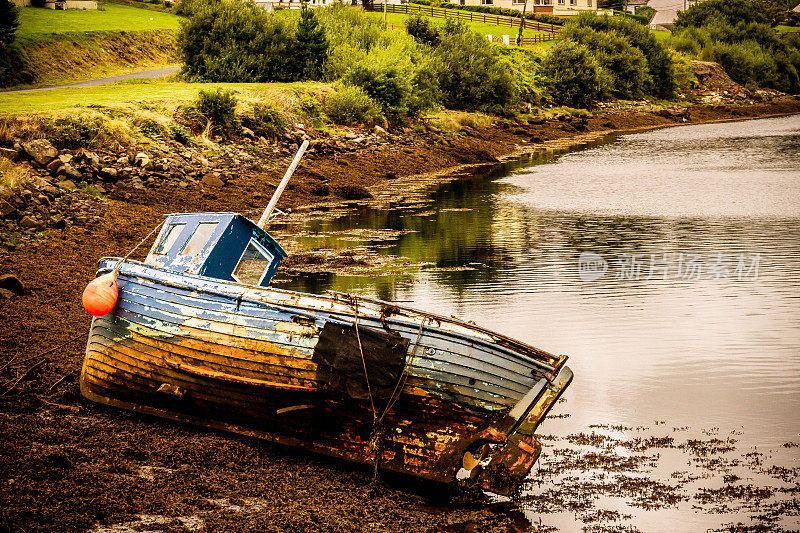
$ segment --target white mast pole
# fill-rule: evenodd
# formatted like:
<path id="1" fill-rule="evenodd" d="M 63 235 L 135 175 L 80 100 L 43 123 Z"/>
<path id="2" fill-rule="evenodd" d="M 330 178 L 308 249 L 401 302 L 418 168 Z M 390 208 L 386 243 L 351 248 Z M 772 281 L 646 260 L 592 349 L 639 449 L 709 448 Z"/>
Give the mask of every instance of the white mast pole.
<path id="1" fill-rule="evenodd" d="M 287 184 L 297 167 L 305 151 L 309 145 L 309 140 L 304 140 L 293 160 L 275 191 L 269 203 L 257 223 L 258 228 L 265 229 L 269 219 L 269 216 L 274 209 Z"/>

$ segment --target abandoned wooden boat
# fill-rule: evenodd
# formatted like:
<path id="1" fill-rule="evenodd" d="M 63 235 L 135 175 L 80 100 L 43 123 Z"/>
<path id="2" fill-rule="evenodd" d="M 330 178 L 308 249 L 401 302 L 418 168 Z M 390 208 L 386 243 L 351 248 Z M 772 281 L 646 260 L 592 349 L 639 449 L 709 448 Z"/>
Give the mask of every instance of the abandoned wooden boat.
<path id="1" fill-rule="evenodd" d="M 563 356 L 556 356 L 478 326 L 391 303 L 341 293 L 307 294 L 268 286 L 286 253 L 259 225 L 236 213 L 184 213 L 168 215 L 144 262 L 107 258 L 100 260 L 99 276 L 115 271 L 119 292 L 112 311 L 93 319 L 80 379 L 82 394 L 90 400 L 150 414 L 259 437 L 308 450 L 440 482 L 451 482 L 463 467 L 488 491 L 508 495 L 528 474 L 542 449 L 532 433 L 573 378 Z"/>

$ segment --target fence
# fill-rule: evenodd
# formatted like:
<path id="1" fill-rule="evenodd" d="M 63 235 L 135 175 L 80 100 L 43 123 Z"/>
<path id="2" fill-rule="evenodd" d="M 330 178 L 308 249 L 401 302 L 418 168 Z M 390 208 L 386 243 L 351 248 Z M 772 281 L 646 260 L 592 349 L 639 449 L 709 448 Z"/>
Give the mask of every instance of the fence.
<path id="1" fill-rule="evenodd" d="M 519 17 L 513 17 L 475 12 L 455 9 L 439 8 L 417 4 L 386 4 L 387 13 L 418 14 L 438 18 L 452 18 L 472 22 L 479 22 L 501 26 L 518 27 L 520 22 Z M 535 21 L 525 20 L 524 25 L 525 29 L 554 34 L 561 31 L 560 27 Z M 375 3 L 368 9 L 372 11 L 383 11 L 384 5 Z"/>
<path id="2" fill-rule="evenodd" d="M 532 36 L 523 36 L 520 46 L 528 45 L 557 39 L 558 35 L 554 33 L 539 33 Z M 389 29 L 396 30 L 406 31 L 406 27 L 402 25 L 389 24 Z M 509 36 L 510 44 L 515 44 L 517 35 L 515 33 Z"/>

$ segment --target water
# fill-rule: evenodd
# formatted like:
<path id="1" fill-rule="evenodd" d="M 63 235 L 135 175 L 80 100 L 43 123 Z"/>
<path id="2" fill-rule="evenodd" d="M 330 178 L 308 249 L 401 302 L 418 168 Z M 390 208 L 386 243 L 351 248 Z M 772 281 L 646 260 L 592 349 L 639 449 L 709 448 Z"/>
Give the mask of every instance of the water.
<path id="1" fill-rule="evenodd" d="M 638 436 L 671 435 L 677 444 L 692 438 L 735 439 L 735 450 L 720 455 L 732 465 L 705 476 L 711 487 L 722 486 L 722 473 L 739 472 L 746 483 L 777 487 L 762 464 L 738 470 L 753 451 L 766 452 L 775 465 L 796 469 L 790 484 L 797 488 L 798 448 L 782 445 L 800 441 L 800 132 L 800 116 L 742 122 L 680 127 L 624 136 L 602 146 L 565 155 L 550 163 L 530 166 L 483 179 L 458 182 L 439 190 L 430 205 L 386 211 L 367 211 L 331 221 L 310 223 L 303 246 L 354 246 L 343 234 L 356 227 L 402 230 L 395 239 L 367 239 L 358 244 L 379 253 L 406 257 L 420 265 L 405 276 L 358 277 L 313 275 L 294 280 L 289 287 L 300 290 L 347 290 L 404 302 L 434 312 L 462 317 L 555 353 L 566 353 L 576 377 L 565 398 L 540 431 L 560 436 L 596 431 L 624 441 Z M 594 500 L 596 508 L 612 509 L 632 517 L 621 520 L 647 531 L 673 530 L 676 519 L 687 532 L 737 522 L 758 523 L 757 513 L 744 497 L 725 512 L 699 508 L 696 481 L 678 484 L 689 500 L 672 508 L 648 511 L 607 494 Z M 668 481 L 687 465 L 702 471 L 697 453 L 664 449 L 647 474 Z M 572 510 L 534 516 L 565 530 L 579 528 L 587 518 Z M 796 512 L 782 509 L 773 525 L 800 529 Z M 796 491 L 776 491 L 770 500 L 795 498 Z M 551 459 L 564 443 L 550 444 Z"/>

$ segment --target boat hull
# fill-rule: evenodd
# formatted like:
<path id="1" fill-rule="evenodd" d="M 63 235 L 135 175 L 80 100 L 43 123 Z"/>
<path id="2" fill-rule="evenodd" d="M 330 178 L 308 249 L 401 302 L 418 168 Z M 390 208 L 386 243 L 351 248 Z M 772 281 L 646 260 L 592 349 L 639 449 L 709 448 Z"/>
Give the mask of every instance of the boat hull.
<path id="1" fill-rule="evenodd" d="M 90 400 L 159 416 L 253 436 L 360 463 L 380 463 L 381 468 L 442 482 L 453 481 L 467 451 L 474 454 L 490 445 L 498 450 L 482 473 L 476 468 L 475 474 L 487 489 L 507 494 L 529 470 L 540 450 L 534 437 L 514 433 L 523 421 L 535 428 L 573 377 L 561 358 L 533 349 L 526 353 L 512 340 L 454 320 L 343 295 L 319 296 L 242 285 L 196 276 L 180 275 L 130 261 L 119 270 L 119 302 L 110 314 L 94 318 L 81 374 L 81 392 Z M 408 344 L 403 379 L 396 384 L 397 393 L 387 397 L 357 398 L 335 389 L 323 380 L 313 356 L 326 322 L 389 331 L 404 338 Z M 103 261 L 99 273 L 105 273 L 114 263 Z"/>

